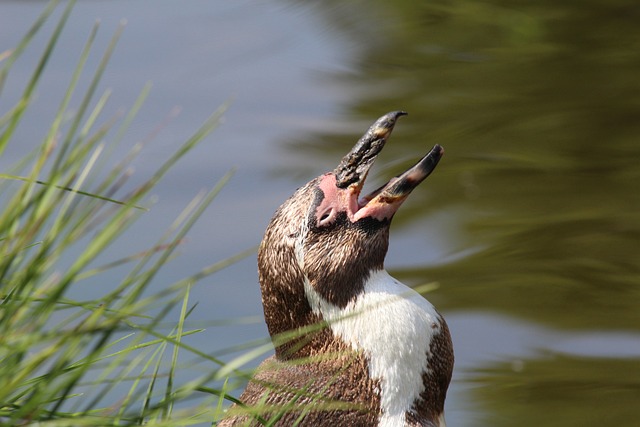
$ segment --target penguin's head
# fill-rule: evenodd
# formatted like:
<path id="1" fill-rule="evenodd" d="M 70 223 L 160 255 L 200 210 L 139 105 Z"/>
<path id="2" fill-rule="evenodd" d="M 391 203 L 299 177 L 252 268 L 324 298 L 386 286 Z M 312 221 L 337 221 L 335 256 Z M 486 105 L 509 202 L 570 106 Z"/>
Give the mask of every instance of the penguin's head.
<path id="1" fill-rule="evenodd" d="M 293 303 L 296 294 L 304 294 L 303 286 L 306 281 L 327 302 L 343 308 L 361 292 L 371 272 L 382 269 L 387 251 L 390 222 L 398 209 L 414 188 L 432 172 L 443 154 L 443 149 L 437 144 L 417 164 L 366 196 L 360 195 L 368 173 L 391 133 L 398 118 L 407 114 L 401 110 L 383 115 L 374 123 L 334 170 L 317 177 L 302 187 L 277 210 L 266 232 L 259 251 L 259 268 L 265 314 L 269 325 L 268 312 L 279 303 L 293 306 L 295 310 L 304 310 L 304 301 L 297 305 Z M 285 314 L 281 315 L 296 317 L 295 313 Z"/>

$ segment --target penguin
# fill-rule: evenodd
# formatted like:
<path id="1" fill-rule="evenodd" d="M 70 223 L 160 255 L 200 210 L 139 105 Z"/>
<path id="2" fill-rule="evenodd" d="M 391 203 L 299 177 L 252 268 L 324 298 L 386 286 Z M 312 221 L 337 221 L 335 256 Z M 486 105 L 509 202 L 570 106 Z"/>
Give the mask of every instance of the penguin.
<path id="1" fill-rule="evenodd" d="M 360 196 L 368 172 L 387 141 L 399 117 L 406 115 L 402 110 L 384 114 L 373 124 L 333 171 L 321 175 L 300 188 L 277 209 L 267 228 L 258 252 L 258 267 L 265 321 L 275 348 L 275 354 L 261 363 L 239 399 L 243 405 L 234 405 L 218 426 L 262 425 L 265 420 L 275 421 L 275 426 L 362 426 L 393 427 L 416 426 L 445 427 L 444 404 L 453 369 L 454 355 L 450 332 L 442 315 L 422 296 L 387 273 L 384 263 L 389 243 L 389 230 L 392 218 L 405 199 L 435 168 L 445 151 L 437 144 L 412 167 L 368 195 Z"/>

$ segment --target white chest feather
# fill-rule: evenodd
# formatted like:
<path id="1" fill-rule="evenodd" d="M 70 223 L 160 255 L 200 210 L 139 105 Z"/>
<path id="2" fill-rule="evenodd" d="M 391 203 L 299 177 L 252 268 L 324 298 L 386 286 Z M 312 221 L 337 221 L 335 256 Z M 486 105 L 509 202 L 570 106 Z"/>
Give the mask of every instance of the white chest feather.
<path id="1" fill-rule="evenodd" d="M 305 292 L 312 309 L 330 323 L 334 335 L 340 338 L 354 349 L 363 351 L 369 362 L 369 374 L 371 378 L 380 382 L 380 394 L 382 414 L 378 426 L 404 426 L 405 415 L 424 388 L 422 375 L 430 369 L 427 358 L 433 335 L 440 331 L 438 315 L 433 306 L 419 294 L 390 276 L 384 269 L 371 274 L 362 293 L 344 308 L 340 308 L 325 301 L 305 280 Z"/>

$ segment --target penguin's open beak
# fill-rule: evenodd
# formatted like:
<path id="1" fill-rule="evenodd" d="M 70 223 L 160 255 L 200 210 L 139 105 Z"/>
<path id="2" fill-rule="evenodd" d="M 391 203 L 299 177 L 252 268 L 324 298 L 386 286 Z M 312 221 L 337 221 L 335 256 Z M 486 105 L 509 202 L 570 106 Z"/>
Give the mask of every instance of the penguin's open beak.
<path id="1" fill-rule="evenodd" d="M 415 188 L 434 170 L 444 152 L 443 148 L 439 145 L 435 145 L 418 163 L 400 175 L 392 179 L 385 185 L 358 200 L 359 195 L 367 175 L 377 156 L 384 146 L 398 118 L 408 113 L 401 111 L 395 111 L 382 116 L 374 123 L 353 148 L 342 160 L 338 167 L 334 171 L 336 178 L 336 187 L 346 189 L 356 198 L 358 209 L 354 214 L 354 220 L 369 216 L 379 219 L 390 219 L 411 192 Z"/>

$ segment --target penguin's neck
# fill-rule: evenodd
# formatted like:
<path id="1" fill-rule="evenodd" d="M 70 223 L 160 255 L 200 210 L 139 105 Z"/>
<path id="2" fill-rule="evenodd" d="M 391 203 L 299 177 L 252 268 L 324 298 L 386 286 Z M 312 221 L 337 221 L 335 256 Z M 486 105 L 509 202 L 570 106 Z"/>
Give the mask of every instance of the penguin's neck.
<path id="1" fill-rule="evenodd" d="M 311 356 L 315 352 L 326 346 L 326 342 L 333 339 L 331 331 L 321 327 L 322 319 L 321 315 L 313 311 L 304 290 L 305 277 L 297 262 L 292 249 L 286 245 L 267 244 L 263 242 L 258 255 L 259 277 L 265 321 L 271 337 L 274 343 L 276 355 L 280 360 L 287 360 Z"/>
<path id="2" fill-rule="evenodd" d="M 428 358 L 433 337 L 441 332 L 443 325 L 440 316 L 433 306 L 419 294 L 390 276 L 384 269 L 371 272 L 362 292 L 352 301 L 344 307 L 338 307 L 324 300 L 307 280 L 305 280 L 305 294 L 313 312 L 329 323 L 333 336 L 343 341 L 353 350 L 364 353 L 368 363 L 370 379 L 379 381 L 382 413 L 379 426 L 404 425 L 407 413 L 413 410 L 415 405 L 425 388 L 423 376 L 431 369 Z"/>

